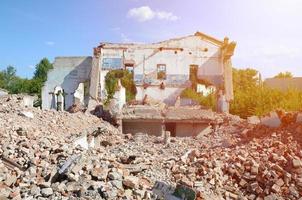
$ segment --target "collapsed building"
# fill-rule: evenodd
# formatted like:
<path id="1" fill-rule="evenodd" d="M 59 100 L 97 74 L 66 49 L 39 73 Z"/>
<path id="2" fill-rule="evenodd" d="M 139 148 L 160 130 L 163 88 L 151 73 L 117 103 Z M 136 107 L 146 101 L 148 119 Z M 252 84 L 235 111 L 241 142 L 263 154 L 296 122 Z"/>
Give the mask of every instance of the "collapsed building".
<path id="1" fill-rule="evenodd" d="M 137 90 L 136 100 L 141 101 L 147 96 L 165 103 L 166 105 L 173 106 L 183 90 L 191 85 L 193 80 L 199 80 L 207 84 L 199 84 L 197 88 L 200 92 L 207 93 L 214 88 L 218 91 L 222 91 L 228 103 L 233 97 L 232 74 L 232 64 L 231 60 L 236 44 L 235 42 L 229 42 L 228 37 L 222 41 L 214 38 L 203 33 L 198 32 L 193 35 L 172 39 L 157 43 L 149 44 L 124 44 L 102 43 L 94 49 L 94 56 L 74 57 L 56 57 L 54 63 L 54 67 L 48 74 L 48 78 L 42 90 L 42 109 L 56 109 L 57 92 L 62 91 L 64 97 L 63 108 L 67 109 L 75 103 L 80 103 L 86 106 L 92 102 L 100 102 L 106 98 L 105 81 L 105 76 L 110 70 L 123 69 L 129 70 L 133 75 Z"/>
<path id="2" fill-rule="evenodd" d="M 201 111 L 199 107 L 185 108 L 179 100 L 182 90 L 191 87 L 205 95 L 214 91 L 221 92 L 227 104 L 233 97 L 232 74 L 232 65 L 231 60 L 236 44 L 235 42 L 229 42 L 228 37 L 221 41 L 200 32 L 192 35 L 151 44 L 124 44 L 102 43 L 94 49 L 94 55 L 86 57 L 56 57 L 54 64 L 54 69 L 48 73 L 48 78 L 42 92 L 42 108 L 47 109 L 56 108 L 56 103 L 59 99 L 58 90 L 64 94 L 63 108 L 67 109 L 74 104 L 78 103 L 91 108 L 105 100 L 107 96 L 105 84 L 105 77 L 110 70 L 127 70 L 132 74 L 137 92 L 135 100 L 142 103 L 147 99 L 152 99 L 164 105 L 159 108 L 145 106 L 123 107 L 126 102 L 125 93 L 125 88 L 120 89 L 115 96 L 118 105 L 116 115 L 122 133 L 136 133 L 141 132 L 153 135 L 159 135 L 169 131 L 172 136 L 196 136 L 206 130 L 211 120 L 210 114 L 205 110 Z M 174 108 L 164 108 L 173 106 Z"/>

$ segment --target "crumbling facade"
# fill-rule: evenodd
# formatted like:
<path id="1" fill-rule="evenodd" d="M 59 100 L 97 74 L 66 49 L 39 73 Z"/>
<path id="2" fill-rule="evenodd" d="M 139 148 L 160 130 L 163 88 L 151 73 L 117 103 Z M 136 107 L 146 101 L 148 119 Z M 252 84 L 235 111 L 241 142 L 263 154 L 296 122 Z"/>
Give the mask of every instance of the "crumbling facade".
<path id="1" fill-rule="evenodd" d="M 121 69 L 129 70 L 132 74 L 137 88 L 136 100 L 141 101 L 147 96 L 163 102 L 168 105 L 174 105 L 181 92 L 186 88 L 191 86 L 192 80 L 200 80 L 210 84 L 218 90 L 222 90 L 228 102 L 233 99 L 232 75 L 232 67 L 231 60 L 236 44 L 235 42 L 229 42 L 228 37 L 221 41 L 200 32 L 198 32 L 193 35 L 188 36 L 151 44 L 124 44 L 102 43 L 94 49 L 94 53 L 93 57 L 74 58 L 57 58 L 54 63 L 55 67 L 48 75 L 48 80 L 43 90 L 43 108 L 52 108 L 54 104 L 51 102 L 54 98 L 51 90 L 59 84 L 67 95 L 65 103 L 65 109 L 72 105 L 74 91 L 77 89 L 79 83 L 88 81 L 90 86 L 86 90 L 90 100 L 95 100 L 97 101 L 106 99 L 105 80 L 105 76 L 110 70 Z"/>

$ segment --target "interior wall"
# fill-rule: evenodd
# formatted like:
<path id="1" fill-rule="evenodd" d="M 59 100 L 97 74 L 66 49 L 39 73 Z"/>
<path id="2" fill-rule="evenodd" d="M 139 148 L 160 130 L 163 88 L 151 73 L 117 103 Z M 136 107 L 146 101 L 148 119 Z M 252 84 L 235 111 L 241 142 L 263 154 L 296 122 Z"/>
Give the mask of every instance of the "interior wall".
<path id="1" fill-rule="evenodd" d="M 129 133 L 133 134 L 138 133 L 145 133 L 149 135 L 154 135 L 159 136 L 162 134 L 161 123 L 162 122 L 123 122 L 123 133 L 127 134 Z"/>
<path id="2" fill-rule="evenodd" d="M 176 135 L 177 137 L 181 137 L 196 136 L 208 126 L 207 124 L 197 123 L 177 123 L 176 126 Z"/>

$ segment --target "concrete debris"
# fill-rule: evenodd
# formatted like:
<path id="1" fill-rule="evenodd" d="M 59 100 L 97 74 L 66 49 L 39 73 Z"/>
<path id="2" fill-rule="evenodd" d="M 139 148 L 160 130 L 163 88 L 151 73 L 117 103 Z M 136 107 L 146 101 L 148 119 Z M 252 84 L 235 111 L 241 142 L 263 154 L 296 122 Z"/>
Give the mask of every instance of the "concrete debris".
<path id="1" fill-rule="evenodd" d="M 75 113 L 44 111 L 38 109 L 21 107 L 16 104 L 17 99 L 13 96 L 6 96 L 0 99 L 0 164 L 0 199 L 7 199 L 173 199 L 267 199 L 298 199 L 302 197 L 302 123 L 297 121 L 293 114 L 277 114 L 282 124 L 277 127 L 272 128 L 262 124 L 254 124 L 234 116 L 221 114 L 217 115 L 219 122 L 208 126 L 212 133 L 197 137 L 173 137 L 165 131 L 164 137 L 142 134 L 132 135 L 120 133 L 118 129 L 95 116 L 79 112 Z M 35 117 L 31 119 L 19 115 L 21 111 L 32 112 Z M 83 143 L 77 142 L 80 138 Z"/>
<path id="2" fill-rule="evenodd" d="M 207 126 L 206 128 L 199 133 L 196 137 L 197 138 L 201 138 L 213 132 L 212 126 Z"/>
<path id="3" fill-rule="evenodd" d="M 247 122 L 251 124 L 259 124 L 260 122 L 260 121 L 259 117 L 255 116 L 252 116 L 247 118 Z"/>
<path id="4" fill-rule="evenodd" d="M 33 113 L 28 111 L 21 111 L 20 114 L 21 116 L 25 116 L 25 117 L 33 119 L 34 117 Z"/>
<path id="5" fill-rule="evenodd" d="M 275 112 L 271 112 L 270 115 L 262 117 L 260 120 L 262 122 L 260 123 L 269 127 L 275 128 L 280 126 L 281 124 L 281 120 L 279 118 L 278 114 Z"/>

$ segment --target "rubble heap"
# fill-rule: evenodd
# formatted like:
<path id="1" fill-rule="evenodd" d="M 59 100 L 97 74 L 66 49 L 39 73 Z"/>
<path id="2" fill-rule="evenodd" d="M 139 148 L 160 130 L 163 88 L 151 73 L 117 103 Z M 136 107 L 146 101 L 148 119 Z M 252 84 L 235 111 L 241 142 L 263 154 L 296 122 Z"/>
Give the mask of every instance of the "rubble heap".
<path id="1" fill-rule="evenodd" d="M 142 133 L 134 134 L 122 134 L 115 128 L 109 124 L 90 114 L 47 111 L 31 108 L 26 108 L 19 103 L 23 100 L 15 96 L 0 98 L 0 157 L 0 199 L 135 199 L 158 199 L 172 195 L 174 199 L 180 199 L 188 191 L 175 189 L 180 185 L 193 191 L 189 199 L 262 199 L 266 200 L 277 199 L 299 199 L 302 195 L 302 155 L 299 131 L 302 126 L 298 116 L 282 118 L 280 127 L 272 128 L 257 124 L 251 124 L 233 115 L 213 114 L 214 119 L 209 132 L 201 137 L 169 138 L 169 134 L 159 137 L 147 135 Z M 163 190 L 162 185 L 167 185 L 167 189 Z"/>

